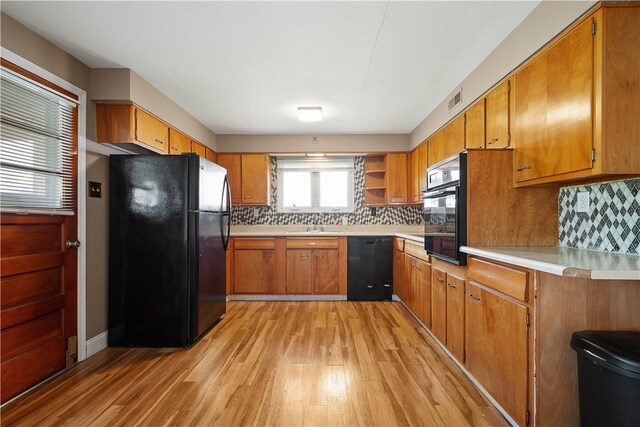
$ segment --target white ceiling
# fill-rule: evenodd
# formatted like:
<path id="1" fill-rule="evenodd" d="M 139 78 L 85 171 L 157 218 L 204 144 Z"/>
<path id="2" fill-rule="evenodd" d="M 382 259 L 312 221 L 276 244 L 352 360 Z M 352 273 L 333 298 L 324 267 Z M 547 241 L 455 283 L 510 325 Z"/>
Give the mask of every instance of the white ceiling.
<path id="1" fill-rule="evenodd" d="M 95 2 L 15 2 L 2 0 L 3 11 L 93 68 L 123 67 L 132 69 L 216 133 L 410 133 L 533 9 L 540 1 L 400 2 L 365 1 L 355 2 L 181 2 L 177 1 Z M 322 106 L 325 119 L 317 124 L 296 121 L 297 106 Z"/>

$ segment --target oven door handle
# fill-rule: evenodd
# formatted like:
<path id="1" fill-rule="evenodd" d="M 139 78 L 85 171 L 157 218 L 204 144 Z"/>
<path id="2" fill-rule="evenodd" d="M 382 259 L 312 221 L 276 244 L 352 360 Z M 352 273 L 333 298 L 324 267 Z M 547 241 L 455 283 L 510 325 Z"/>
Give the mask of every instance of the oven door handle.
<path id="1" fill-rule="evenodd" d="M 444 197 L 457 194 L 456 193 L 456 191 L 441 191 L 443 192 L 433 193 L 426 193 L 423 198 L 424 199 L 432 199 Z"/>

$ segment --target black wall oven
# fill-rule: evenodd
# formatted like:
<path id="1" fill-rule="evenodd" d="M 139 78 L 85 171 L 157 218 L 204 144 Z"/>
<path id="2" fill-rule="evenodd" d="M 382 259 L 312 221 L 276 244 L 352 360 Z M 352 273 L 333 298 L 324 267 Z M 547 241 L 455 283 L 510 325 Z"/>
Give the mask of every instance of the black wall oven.
<path id="1" fill-rule="evenodd" d="M 462 152 L 457 156 L 434 165 L 427 170 L 427 188 L 423 195 L 423 203 L 424 235 L 425 249 L 429 255 L 460 265 L 466 265 L 466 254 L 460 252 L 460 247 L 466 245 L 466 220 L 467 216 L 466 201 L 467 182 L 466 177 L 466 153 Z"/>

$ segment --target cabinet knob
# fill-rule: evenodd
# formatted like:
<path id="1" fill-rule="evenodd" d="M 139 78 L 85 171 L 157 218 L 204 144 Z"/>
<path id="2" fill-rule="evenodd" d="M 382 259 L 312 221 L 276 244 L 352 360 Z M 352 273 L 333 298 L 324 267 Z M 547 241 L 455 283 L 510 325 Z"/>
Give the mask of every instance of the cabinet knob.
<path id="1" fill-rule="evenodd" d="M 523 170 L 531 169 L 531 166 L 529 165 L 525 165 L 527 166 L 523 166 L 517 169 L 518 172 L 525 171 Z"/>

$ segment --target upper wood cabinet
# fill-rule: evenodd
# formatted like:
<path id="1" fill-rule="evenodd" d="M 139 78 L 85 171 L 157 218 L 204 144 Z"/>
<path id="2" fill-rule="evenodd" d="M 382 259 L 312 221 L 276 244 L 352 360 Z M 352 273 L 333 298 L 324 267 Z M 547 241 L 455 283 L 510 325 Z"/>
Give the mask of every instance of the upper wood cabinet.
<path id="1" fill-rule="evenodd" d="M 485 126 L 486 148 L 492 149 L 507 148 L 510 144 L 509 112 L 510 104 L 510 89 L 511 85 L 510 80 L 506 80 L 499 85 L 487 94 L 485 101 Z"/>
<path id="2" fill-rule="evenodd" d="M 406 204 L 408 201 L 408 188 L 407 173 L 408 169 L 406 153 L 388 153 L 386 156 L 386 170 L 387 194 L 388 204 Z"/>
<path id="3" fill-rule="evenodd" d="M 510 105 L 510 80 L 505 80 L 465 112 L 465 148 L 486 148 L 490 149 L 505 148 L 510 145 L 509 111 Z"/>
<path id="4" fill-rule="evenodd" d="M 195 141 L 191 140 L 191 147 L 190 151 L 197 154 L 202 157 L 206 159 L 206 147 L 203 145 Z"/>
<path id="5" fill-rule="evenodd" d="M 640 127 L 637 122 L 640 115 L 640 52 L 640 6 L 636 3 L 610 5 L 604 2 L 600 9 L 573 27 L 519 70 L 514 77 L 514 103 L 513 132 L 515 149 L 514 166 L 514 180 L 518 186 L 544 183 L 605 175 L 640 174 Z"/>
<path id="6" fill-rule="evenodd" d="M 217 159 L 216 156 L 216 152 L 212 150 L 207 147 L 206 149 L 205 158 L 210 161 L 215 163 Z"/>
<path id="7" fill-rule="evenodd" d="M 148 150 L 164 154 L 168 153 L 169 126 L 154 116 L 132 104 L 106 103 L 102 104 L 98 103 L 96 107 L 96 138 L 98 143 L 126 144 L 127 148 L 136 150 L 136 146 Z"/>
<path id="8" fill-rule="evenodd" d="M 231 192 L 231 201 L 232 205 L 241 205 L 241 154 L 217 153 L 217 164 L 223 167 L 227 170 L 227 177 Z"/>
<path id="9" fill-rule="evenodd" d="M 169 132 L 169 154 L 174 155 L 191 152 L 191 139 L 187 136 L 180 132 L 170 127 Z"/>
<path id="10" fill-rule="evenodd" d="M 243 205 L 270 205 L 271 160 L 268 154 L 242 154 L 241 159 L 241 200 Z"/>
<path id="11" fill-rule="evenodd" d="M 426 189 L 426 171 L 428 164 L 428 146 L 429 142 L 424 141 L 410 153 L 410 171 L 409 182 L 410 188 L 408 200 L 412 203 L 417 204 L 421 203 L 421 190 Z"/>
<path id="12" fill-rule="evenodd" d="M 486 137 L 485 136 L 485 98 L 482 99 L 469 108 L 465 113 L 465 146 L 467 149 L 472 148 L 478 148 L 480 149 L 485 148 Z"/>
<path id="13" fill-rule="evenodd" d="M 428 166 L 431 166 L 457 154 L 465 149 L 465 120 L 464 115 L 460 115 L 437 132 L 432 136 L 428 143 Z"/>

